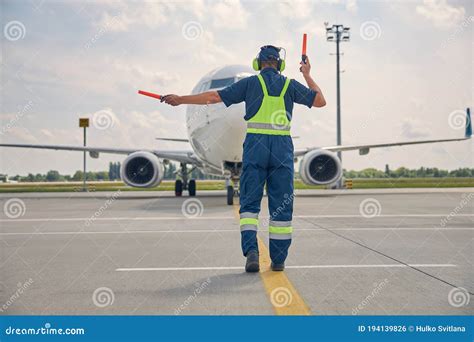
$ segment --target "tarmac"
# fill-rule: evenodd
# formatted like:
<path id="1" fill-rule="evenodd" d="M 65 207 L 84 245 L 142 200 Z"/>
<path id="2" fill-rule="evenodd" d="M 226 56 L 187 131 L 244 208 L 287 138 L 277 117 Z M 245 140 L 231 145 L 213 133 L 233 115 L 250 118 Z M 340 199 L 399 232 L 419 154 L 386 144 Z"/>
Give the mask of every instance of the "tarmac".
<path id="1" fill-rule="evenodd" d="M 293 225 L 295 234 L 284 273 L 269 271 L 267 198 L 263 199 L 259 237 L 262 272 L 258 274 L 245 274 L 243 266 L 245 260 L 241 253 L 237 205 L 227 206 L 223 191 L 202 191 L 195 197 L 176 197 L 170 192 L 129 192 L 0 194 L 0 241 L 0 315 L 128 315 L 400 315 L 464 315 L 473 313 L 474 273 L 473 263 L 474 213 L 474 188 L 451 189 L 343 190 L 302 190 L 296 192 Z"/>

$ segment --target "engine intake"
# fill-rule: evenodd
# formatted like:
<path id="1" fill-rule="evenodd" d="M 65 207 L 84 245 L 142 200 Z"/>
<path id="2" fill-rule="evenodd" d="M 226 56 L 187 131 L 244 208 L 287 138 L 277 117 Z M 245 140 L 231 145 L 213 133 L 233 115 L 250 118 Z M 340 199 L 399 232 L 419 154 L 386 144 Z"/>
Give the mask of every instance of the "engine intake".
<path id="1" fill-rule="evenodd" d="M 164 175 L 164 168 L 162 163 L 155 154 L 145 151 L 138 151 L 129 155 L 122 164 L 121 169 L 121 176 L 123 181 L 129 186 L 143 188 L 153 187 L 160 184 Z"/>
<path id="2" fill-rule="evenodd" d="M 342 175 L 342 168 L 340 160 L 334 153 L 323 150 L 315 150 L 305 154 L 300 164 L 300 175 L 304 183 L 308 185 L 325 185 L 332 184 L 339 180 Z"/>

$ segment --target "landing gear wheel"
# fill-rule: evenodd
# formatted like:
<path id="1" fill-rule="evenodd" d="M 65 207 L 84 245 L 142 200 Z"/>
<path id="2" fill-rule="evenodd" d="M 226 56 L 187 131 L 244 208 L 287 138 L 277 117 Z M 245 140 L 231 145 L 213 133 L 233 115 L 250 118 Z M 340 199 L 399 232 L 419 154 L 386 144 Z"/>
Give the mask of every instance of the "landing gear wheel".
<path id="1" fill-rule="evenodd" d="M 234 190 L 233 186 L 229 186 L 231 185 L 227 186 L 227 204 L 229 205 L 233 205 Z"/>
<path id="2" fill-rule="evenodd" d="M 196 194 L 196 181 L 193 179 L 191 179 L 188 184 L 188 188 L 189 196 L 194 197 Z"/>
<path id="3" fill-rule="evenodd" d="M 179 197 L 182 196 L 183 186 L 183 182 L 180 180 L 176 180 L 175 183 L 175 196 Z"/>

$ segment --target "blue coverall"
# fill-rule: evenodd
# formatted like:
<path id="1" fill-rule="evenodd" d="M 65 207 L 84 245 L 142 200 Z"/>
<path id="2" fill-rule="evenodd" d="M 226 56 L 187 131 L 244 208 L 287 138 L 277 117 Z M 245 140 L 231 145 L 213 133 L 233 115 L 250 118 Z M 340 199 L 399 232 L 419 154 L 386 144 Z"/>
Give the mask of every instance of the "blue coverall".
<path id="1" fill-rule="evenodd" d="M 293 202 L 293 184 L 294 172 L 293 143 L 290 135 L 259 134 L 247 132 L 243 147 L 243 166 L 240 182 L 240 217 L 242 248 L 245 257 L 250 250 L 258 250 L 257 235 L 257 223 L 265 183 L 267 187 L 269 205 L 270 251 L 270 257 L 275 264 L 281 264 L 285 261 L 291 241 Z M 260 71 L 261 80 L 256 76 L 247 77 L 223 89 L 218 92 L 223 102 L 227 106 L 245 101 L 246 114 L 244 118 L 248 123 L 259 111 L 263 102 L 265 86 L 269 97 L 277 97 L 283 92 L 286 79 L 275 68 L 267 67 Z M 302 104 L 312 108 L 316 92 L 294 80 L 290 80 L 284 95 L 285 119 L 291 120 L 294 103 Z"/>

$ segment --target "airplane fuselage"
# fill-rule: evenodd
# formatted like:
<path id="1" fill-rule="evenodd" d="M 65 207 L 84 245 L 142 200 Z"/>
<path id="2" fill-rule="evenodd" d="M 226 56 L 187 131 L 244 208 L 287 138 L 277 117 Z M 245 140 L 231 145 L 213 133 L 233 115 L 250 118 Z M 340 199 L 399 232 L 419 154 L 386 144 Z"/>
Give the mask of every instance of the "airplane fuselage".
<path id="1" fill-rule="evenodd" d="M 193 149 L 198 158 L 203 162 L 205 171 L 212 174 L 222 175 L 224 170 L 223 164 L 241 163 L 242 159 L 242 147 L 245 136 L 246 128 L 246 123 L 244 119 L 245 111 L 245 103 L 240 103 L 227 107 L 222 103 L 202 106 L 194 105 L 188 105 L 186 113 L 186 121 L 188 136 Z M 192 92 L 194 94 L 212 90 L 219 90 L 243 78 L 256 74 L 249 67 L 238 65 L 232 65 L 216 69 L 207 74 L 197 83 Z"/>

